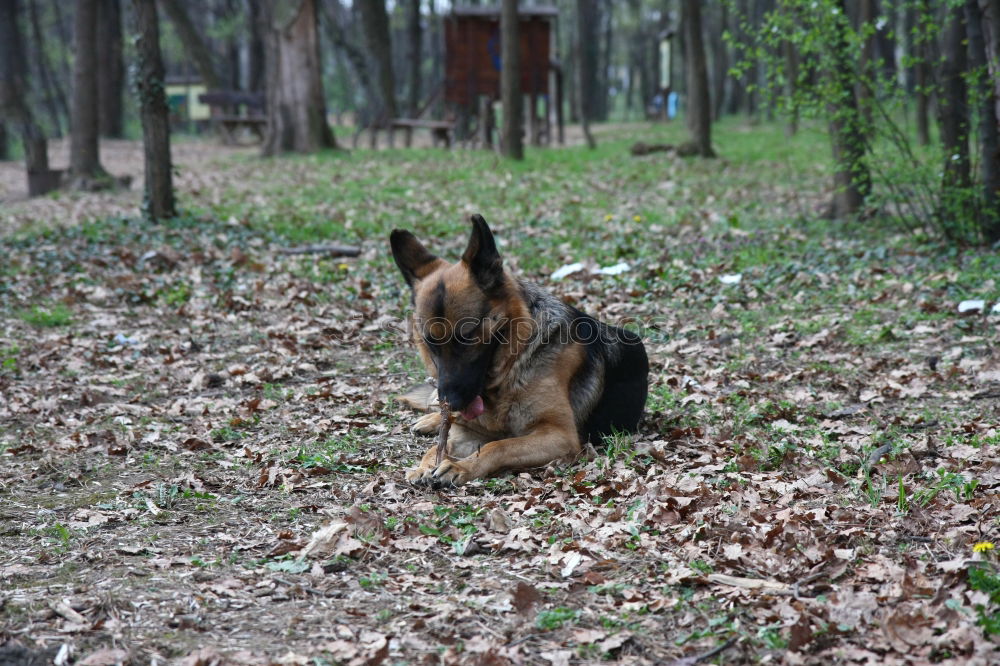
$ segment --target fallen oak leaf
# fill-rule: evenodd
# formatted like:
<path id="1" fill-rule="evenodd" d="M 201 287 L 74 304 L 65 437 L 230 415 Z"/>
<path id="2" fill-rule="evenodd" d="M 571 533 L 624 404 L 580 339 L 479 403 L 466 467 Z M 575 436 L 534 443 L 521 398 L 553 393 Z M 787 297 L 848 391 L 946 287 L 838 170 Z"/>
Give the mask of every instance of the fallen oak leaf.
<path id="1" fill-rule="evenodd" d="M 534 586 L 523 582 L 519 582 L 512 593 L 512 604 L 518 613 L 525 614 L 536 604 L 542 599 L 542 596 Z"/>

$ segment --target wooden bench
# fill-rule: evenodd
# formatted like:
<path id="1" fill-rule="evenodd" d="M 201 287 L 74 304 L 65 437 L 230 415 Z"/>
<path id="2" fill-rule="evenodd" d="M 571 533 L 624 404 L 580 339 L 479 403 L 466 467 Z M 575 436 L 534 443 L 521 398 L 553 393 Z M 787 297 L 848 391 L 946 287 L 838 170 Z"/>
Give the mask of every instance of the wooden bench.
<path id="1" fill-rule="evenodd" d="M 236 143 L 239 130 L 248 129 L 256 136 L 258 141 L 263 141 L 268 120 L 264 113 L 265 99 L 264 94 L 235 91 L 216 90 L 199 95 L 198 101 L 211 107 L 211 122 L 221 137 L 224 144 L 231 145 Z"/>
<path id="2" fill-rule="evenodd" d="M 394 145 L 394 133 L 398 128 L 405 132 L 404 144 L 409 148 L 412 144 L 412 134 L 414 129 L 426 129 L 430 130 L 434 147 L 440 143 L 446 148 L 450 148 L 452 144 L 452 139 L 455 123 L 448 121 L 428 120 L 401 118 L 397 118 L 388 121 L 389 143 L 390 147 Z"/>

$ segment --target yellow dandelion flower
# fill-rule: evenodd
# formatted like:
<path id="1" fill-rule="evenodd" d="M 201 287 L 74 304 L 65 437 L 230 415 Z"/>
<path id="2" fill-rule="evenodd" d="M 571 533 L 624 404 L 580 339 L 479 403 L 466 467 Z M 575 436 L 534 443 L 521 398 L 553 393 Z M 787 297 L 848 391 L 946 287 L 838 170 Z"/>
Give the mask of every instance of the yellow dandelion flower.
<path id="1" fill-rule="evenodd" d="M 973 551 L 979 553 L 989 551 L 994 549 L 995 547 L 994 543 L 990 542 L 980 542 L 973 545 Z"/>
<path id="2" fill-rule="evenodd" d="M 641 222 L 642 220 L 642 219 L 641 215 L 636 214 L 633 218 L 635 222 Z"/>
<path id="3" fill-rule="evenodd" d="M 605 221 L 608 222 L 612 220 L 613 219 L 613 215 L 609 214 L 606 214 L 604 218 Z"/>
<path id="4" fill-rule="evenodd" d="M 349 265 L 345 263 L 342 263 L 338 264 L 338 269 L 342 271 L 346 271 L 349 270 Z"/>

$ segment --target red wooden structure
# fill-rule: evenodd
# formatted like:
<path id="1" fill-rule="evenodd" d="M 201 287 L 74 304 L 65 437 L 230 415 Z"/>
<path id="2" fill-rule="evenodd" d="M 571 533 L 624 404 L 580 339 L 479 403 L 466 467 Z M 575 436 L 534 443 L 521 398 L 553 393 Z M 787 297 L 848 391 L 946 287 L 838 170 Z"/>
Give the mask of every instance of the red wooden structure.
<path id="1" fill-rule="evenodd" d="M 472 116 L 481 97 L 496 101 L 500 95 L 501 61 L 500 12 L 496 7 L 456 7 L 445 20 L 445 100 Z M 549 113 L 554 109 L 561 139 L 563 133 L 561 70 L 553 57 L 555 28 L 558 12 L 555 7 L 523 7 L 519 9 L 520 23 L 521 90 L 529 103 L 527 117 L 532 143 L 537 144 L 551 138 Z M 541 119 L 538 114 L 539 99 L 544 102 L 544 112 Z"/>

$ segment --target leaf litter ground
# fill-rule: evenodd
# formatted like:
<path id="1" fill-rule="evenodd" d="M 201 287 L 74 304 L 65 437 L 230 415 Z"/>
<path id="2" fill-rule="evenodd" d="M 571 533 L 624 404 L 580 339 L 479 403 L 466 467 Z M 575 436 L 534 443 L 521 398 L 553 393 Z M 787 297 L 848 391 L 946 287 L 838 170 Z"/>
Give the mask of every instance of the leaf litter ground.
<path id="1" fill-rule="evenodd" d="M 969 586 L 969 569 L 990 562 L 998 528 L 999 316 L 957 312 L 962 299 L 998 300 L 996 252 L 946 249 L 878 227 L 833 226 L 816 220 L 827 192 L 821 135 L 807 132 L 787 143 L 776 128 L 731 125 L 717 136 L 724 161 L 628 156 L 628 144 L 679 133 L 679 128 L 606 128 L 597 153 L 575 148 L 530 153 L 526 164 L 510 166 L 485 153 L 405 150 L 260 161 L 248 151 L 219 154 L 211 144 L 183 144 L 180 199 L 192 215 L 155 228 L 120 216 L 137 194 L 73 195 L 12 203 L 4 209 L 0 347 L 0 659 L 20 663 L 336 663 L 687 663 L 723 644 L 713 663 L 997 663 L 996 636 L 984 633 L 998 600 Z M 437 492 L 409 487 L 402 475 L 432 441 L 408 433 L 414 416 L 395 407 L 392 396 L 425 377 L 403 332 L 408 300 L 387 251 L 386 233 L 396 226 L 414 229 L 445 256 L 459 255 L 470 212 L 482 212 L 495 228 L 510 266 L 606 321 L 631 321 L 645 336 L 653 367 L 647 415 L 634 441 L 616 437 L 585 460 Z M 326 241 L 359 243 L 357 259 L 282 254 L 289 245 Z M 556 282 L 548 275 L 574 261 L 586 268 Z M 622 262 L 630 269 L 613 277 L 590 270 Z"/>

